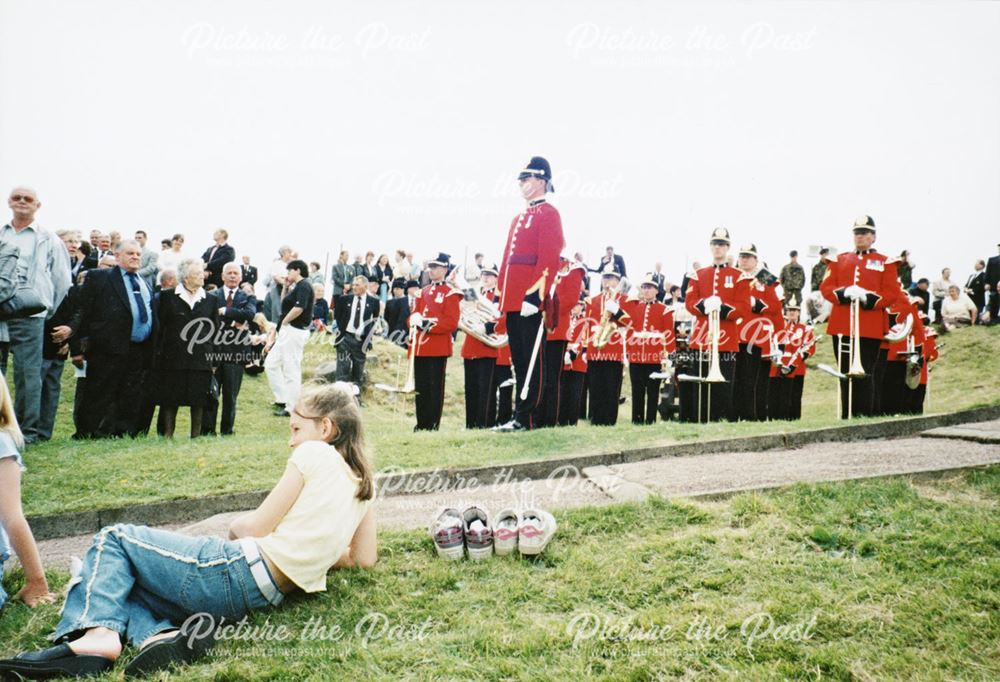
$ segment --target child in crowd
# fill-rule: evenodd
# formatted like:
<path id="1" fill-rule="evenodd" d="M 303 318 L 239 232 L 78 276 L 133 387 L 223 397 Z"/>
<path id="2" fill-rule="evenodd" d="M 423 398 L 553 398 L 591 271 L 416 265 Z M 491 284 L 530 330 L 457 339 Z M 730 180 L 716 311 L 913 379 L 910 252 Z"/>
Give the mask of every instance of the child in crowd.
<path id="1" fill-rule="evenodd" d="M 22 511 L 20 490 L 21 474 L 24 469 L 20 451 L 25 443 L 14 413 L 13 402 L 4 377 L 0 374 L 0 609 L 9 597 L 2 586 L 3 564 L 9 558 L 12 547 L 21 563 L 26 580 L 25 584 L 13 597 L 31 607 L 54 600 L 54 596 L 49 591 L 38 550 L 28 523 Z"/>
<path id="2" fill-rule="evenodd" d="M 289 447 L 294 448 L 283 475 L 259 508 L 233 520 L 228 541 L 217 537 L 193 537 L 146 527 L 120 524 L 100 530 L 87 553 L 80 574 L 72 579 L 63 612 L 54 634 L 56 646 L 0 661 L 0 678 L 6 671 L 34 680 L 59 675 L 80 676 L 107 672 L 122 652 L 122 637 L 140 649 L 125 669 L 126 676 L 142 676 L 197 657 L 215 640 L 205 622 L 238 621 L 248 612 L 280 604 L 286 594 L 298 588 L 311 593 L 325 590 L 329 568 L 372 567 L 376 560 L 376 532 L 373 507 L 374 477 L 366 455 L 360 411 L 349 384 L 323 384 L 307 387 L 291 410 Z"/>

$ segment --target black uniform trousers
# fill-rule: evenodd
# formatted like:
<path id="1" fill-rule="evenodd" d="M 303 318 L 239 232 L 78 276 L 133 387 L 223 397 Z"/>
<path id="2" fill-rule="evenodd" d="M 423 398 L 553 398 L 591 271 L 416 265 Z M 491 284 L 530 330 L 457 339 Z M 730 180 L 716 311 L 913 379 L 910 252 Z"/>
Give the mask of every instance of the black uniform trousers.
<path id="1" fill-rule="evenodd" d="M 876 375 L 881 375 L 882 371 L 879 366 L 881 340 L 876 338 L 862 338 L 859 345 L 861 363 L 866 375 L 861 377 L 840 380 L 840 392 L 841 418 L 847 419 L 848 395 L 849 388 L 853 395 L 851 406 L 853 416 L 873 416 L 879 403 L 878 392 L 879 387 L 875 379 Z M 840 373 L 847 374 L 850 364 L 848 349 L 850 340 L 846 337 L 840 338 L 834 336 L 832 340 L 835 354 L 839 362 Z M 845 351 L 841 354 L 841 343 Z"/>
<path id="2" fill-rule="evenodd" d="M 882 378 L 880 394 L 880 405 L 879 414 L 889 415 L 906 413 L 907 394 L 910 390 L 905 383 L 907 361 L 895 361 L 885 361 L 884 369 L 881 373 Z"/>
<path id="3" fill-rule="evenodd" d="M 495 390 L 493 382 L 495 362 L 495 358 L 486 358 L 464 359 L 466 429 L 480 429 L 489 427 L 489 413 L 490 399 Z"/>
<path id="4" fill-rule="evenodd" d="M 543 389 L 540 410 L 539 426 L 550 427 L 557 425 L 562 397 L 560 392 L 564 361 L 567 344 L 567 340 L 545 340 L 544 345 L 544 374 L 542 384 Z"/>
<path id="5" fill-rule="evenodd" d="M 905 400 L 905 409 L 906 413 L 916 415 L 923 414 L 924 410 L 924 404 L 926 393 L 926 384 L 921 384 L 914 390 L 907 389 Z"/>
<path id="6" fill-rule="evenodd" d="M 215 376 L 219 384 L 219 400 L 209 398 L 203 411 L 202 434 L 207 435 L 215 433 L 219 405 L 221 401 L 222 407 L 221 422 L 219 426 L 219 432 L 223 435 L 233 435 L 238 395 L 240 391 L 244 374 L 244 362 L 224 362 L 219 365 L 215 372 Z"/>
<path id="7" fill-rule="evenodd" d="M 619 404 L 619 398 L 623 376 L 623 365 L 622 361 L 604 360 L 591 360 L 588 364 L 588 373 L 590 402 L 589 407 L 590 422 L 594 425 L 615 425 L 617 421 Z"/>
<path id="8" fill-rule="evenodd" d="M 508 338 L 514 375 L 517 383 L 517 392 L 515 399 L 514 418 L 523 426 L 530 429 L 538 426 L 539 404 L 542 389 L 544 355 L 541 351 L 544 346 L 544 330 L 538 356 L 529 382 L 527 374 L 542 318 L 541 312 L 527 317 L 522 317 L 519 312 L 508 312 L 506 317 Z M 521 395 L 524 385 L 529 386 L 526 398 L 522 400 Z"/>
<path id="9" fill-rule="evenodd" d="M 801 417 L 801 402 L 804 383 L 804 375 L 795 377 L 769 377 L 768 404 L 769 415 L 771 419 L 796 420 Z"/>
<path id="10" fill-rule="evenodd" d="M 126 435 L 134 437 L 140 432 L 142 426 L 140 422 L 144 406 L 148 402 L 147 387 L 147 377 L 149 373 L 150 349 L 148 344 L 130 343 L 127 353 L 118 355 L 93 354 L 87 358 L 87 377 L 84 387 L 85 393 L 82 403 L 81 426 L 80 435 L 84 437 L 121 437 Z"/>
<path id="11" fill-rule="evenodd" d="M 494 386 L 495 390 L 491 390 L 488 411 L 488 427 L 509 422 L 513 417 L 513 400 L 514 386 L 500 386 L 513 377 L 512 367 L 508 365 L 496 365 L 494 371 Z"/>
<path id="12" fill-rule="evenodd" d="M 561 377 L 560 392 L 561 398 L 558 422 L 559 426 L 576 425 L 580 417 L 584 384 L 586 372 L 564 371 Z"/>
<path id="13" fill-rule="evenodd" d="M 660 391 L 661 379 L 652 379 L 649 375 L 660 371 L 662 365 L 656 364 L 630 364 L 629 369 L 632 398 L 632 423 L 637 424 L 655 424 Z"/>
<path id="14" fill-rule="evenodd" d="M 734 409 L 734 387 L 737 352 L 719 352 L 719 368 L 726 382 L 712 383 L 705 382 L 694 385 L 699 394 L 696 421 L 701 422 L 708 421 L 712 422 L 724 419 L 734 422 L 737 418 Z M 701 354 L 699 362 L 699 376 L 707 378 L 711 362 L 711 352 L 706 351 Z"/>
<path id="15" fill-rule="evenodd" d="M 416 416 L 417 422 L 415 430 L 437 430 L 440 425 L 443 407 L 447 356 L 438 357 L 415 357 L 414 362 L 414 382 L 416 393 Z"/>
<path id="16" fill-rule="evenodd" d="M 760 370 L 760 363 L 761 351 L 758 346 L 740 343 L 735 362 L 733 392 L 733 409 L 737 419 L 743 421 L 752 421 L 756 419 L 755 399 L 758 382 L 758 374 Z"/>

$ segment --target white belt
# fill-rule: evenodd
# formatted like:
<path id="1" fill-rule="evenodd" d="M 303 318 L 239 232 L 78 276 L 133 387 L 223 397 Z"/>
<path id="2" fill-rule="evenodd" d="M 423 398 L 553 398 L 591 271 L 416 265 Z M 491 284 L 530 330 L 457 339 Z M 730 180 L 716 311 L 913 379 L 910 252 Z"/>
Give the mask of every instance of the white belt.
<path id="1" fill-rule="evenodd" d="M 256 584 L 267 601 L 275 607 L 283 601 L 284 596 L 278 588 L 260 553 L 256 540 L 242 537 L 239 541 L 243 549 L 246 560 Z"/>

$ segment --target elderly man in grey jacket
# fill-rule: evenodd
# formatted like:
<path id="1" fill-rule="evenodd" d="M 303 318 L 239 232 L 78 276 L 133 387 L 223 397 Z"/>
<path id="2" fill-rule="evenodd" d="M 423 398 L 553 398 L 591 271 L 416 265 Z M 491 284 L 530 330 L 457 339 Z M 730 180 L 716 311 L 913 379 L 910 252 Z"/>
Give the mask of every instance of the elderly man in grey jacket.
<path id="1" fill-rule="evenodd" d="M 37 441 L 41 405 L 43 332 L 45 319 L 54 313 L 70 287 L 70 262 L 66 247 L 58 237 L 36 224 L 34 216 L 41 206 L 36 191 L 27 187 L 16 187 L 11 191 L 8 202 L 13 214 L 11 222 L 0 228 L 0 240 L 19 249 L 17 268 L 19 282 L 37 292 L 47 310 L 31 317 L 8 320 L 9 352 L 13 356 L 14 372 L 15 412 L 27 444 Z M 6 352 L 0 361 L 6 371 Z"/>

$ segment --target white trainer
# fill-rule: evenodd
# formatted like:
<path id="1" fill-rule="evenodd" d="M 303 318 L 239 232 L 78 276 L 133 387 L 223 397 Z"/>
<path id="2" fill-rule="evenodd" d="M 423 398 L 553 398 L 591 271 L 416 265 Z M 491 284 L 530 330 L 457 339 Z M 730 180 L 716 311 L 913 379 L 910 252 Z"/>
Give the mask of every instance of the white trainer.
<path id="1" fill-rule="evenodd" d="M 467 508 L 462 514 L 466 547 L 468 552 L 469 559 L 475 561 L 485 559 L 492 555 L 494 547 L 493 533 L 488 512 L 484 507 L 474 505 Z"/>
<path id="2" fill-rule="evenodd" d="M 555 518 L 551 513 L 545 510 L 533 508 L 523 510 L 518 530 L 518 549 L 522 555 L 537 555 L 542 553 L 555 533 L 557 526 Z"/>
<path id="3" fill-rule="evenodd" d="M 433 517 L 428 530 L 434 542 L 438 556 L 451 560 L 459 560 L 463 558 L 465 548 L 464 544 L 463 521 L 460 512 L 454 508 L 444 508 Z"/>
<path id="4" fill-rule="evenodd" d="M 518 529 L 522 516 L 514 509 L 508 508 L 501 511 L 495 518 L 493 534 L 495 553 L 501 556 L 507 556 L 518 549 Z"/>

